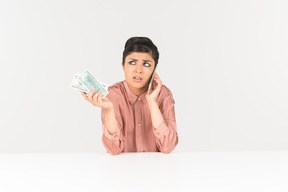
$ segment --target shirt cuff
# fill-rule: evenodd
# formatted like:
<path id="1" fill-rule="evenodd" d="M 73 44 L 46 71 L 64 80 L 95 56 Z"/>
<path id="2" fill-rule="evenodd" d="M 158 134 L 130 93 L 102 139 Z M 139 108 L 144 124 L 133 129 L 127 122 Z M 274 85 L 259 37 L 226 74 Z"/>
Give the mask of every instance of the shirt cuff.
<path id="1" fill-rule="evenodd" d="M 117 128 L 115 133 L 111 134 L 109 132 L 105 126 L 103 125 L 102 124 L 102 128 L 104 136 L 111 140 L 114 140 L 115 141 L 120 139 L 120 135 L 121 133 L 119 128 Z"/>
<path id="2" fill-rule="evenodd" d="M 167 125 L 165 120 L 162 121 L 162 122 L 156 130 L 155 130 L 154 126 L 153 128 L 155 135 L 159 138 L 164 135 L 166 135 L 166 134 L 169 130 L 168 126 Z"/>

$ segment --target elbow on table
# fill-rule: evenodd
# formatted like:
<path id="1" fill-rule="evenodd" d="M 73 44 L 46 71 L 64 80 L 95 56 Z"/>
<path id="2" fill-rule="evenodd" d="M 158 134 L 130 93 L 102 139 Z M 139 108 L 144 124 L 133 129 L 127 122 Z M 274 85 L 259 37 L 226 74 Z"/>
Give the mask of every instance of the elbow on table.
<path id="1" fill-rule="evenodd" d="M 172 152 L 175 147 L 174 147 L 170 149 L 162 149 L 161 152 L 165 154 L 168 154 Z"/>
<path id="2" fill-rule="evenodd" d="M 122 152 L 119 150 L 115 151 L 106 151 L 112 155 L 118 155 Z"/>
<path id="3" fill-rule="evenodd" d="M 160 150 L 162 153 L 167 154 L 171 153 L 175 148 L 177 146 L 178 142 L 178 137 L 176 141 L 175 143 L 176 144 L 174 144 L 169 147 L 165 148 L 165 147 Z"/>
<path id="4" fill-rule="evenodd" d="M 119 155 L 121 152 L 120 143 L 118 142 L 114 143 L 116 142 L 110 140 L 103 135 L 102 138 L 102 142 L 107 151 L 107 153 L 109 153 L 113 155 Z"/>

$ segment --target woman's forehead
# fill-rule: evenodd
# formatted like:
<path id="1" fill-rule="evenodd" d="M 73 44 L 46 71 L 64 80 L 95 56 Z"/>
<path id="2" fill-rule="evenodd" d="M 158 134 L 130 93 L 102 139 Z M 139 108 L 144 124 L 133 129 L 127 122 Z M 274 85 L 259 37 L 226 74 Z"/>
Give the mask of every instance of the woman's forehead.
<path id="1" fill-rule="evenodd" d="M 126 57 L 129 59 L 135 59 L 140 60 L 138 59 L 143 60 L 149 60 L 153 61 L 153 59 L 150 53 L 136 52 L 134 52 L 130 54 Z"/>

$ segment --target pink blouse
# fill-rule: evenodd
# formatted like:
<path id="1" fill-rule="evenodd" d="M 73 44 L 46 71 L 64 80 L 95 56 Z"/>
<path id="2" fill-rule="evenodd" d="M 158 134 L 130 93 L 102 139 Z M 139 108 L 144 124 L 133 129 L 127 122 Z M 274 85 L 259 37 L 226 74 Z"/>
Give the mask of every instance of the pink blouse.
<path id="1" fill-rule="evenodd" d="M 156 101 L 162 113 L 164 120 L 157 129 L 153 127 L 149 108 L 146 99 L 146 92 L 140 96 L 136 96 L 129 88 L 126 80 L 118 82 L 108 88 L 109 93 L 107 96 L 113 104 L 118 127 L 115 133 L 111 135 L 108 131 L 104 124 L 105 115 L 102 109 L 101 113 L 102 127 L 103 133 L 102 138 L 102 142 L 107 151 L 113 155 L 119 154 L 122 152 L 157 152 L 170 153 L 175 148 L 178 143 L 178 135 L 176 127 L 176 123 L 174 105 L 175 102 L 169 89 L 164 85 L 163 85 Z M 118 141 L 120 140 L 120 147 Z"/>

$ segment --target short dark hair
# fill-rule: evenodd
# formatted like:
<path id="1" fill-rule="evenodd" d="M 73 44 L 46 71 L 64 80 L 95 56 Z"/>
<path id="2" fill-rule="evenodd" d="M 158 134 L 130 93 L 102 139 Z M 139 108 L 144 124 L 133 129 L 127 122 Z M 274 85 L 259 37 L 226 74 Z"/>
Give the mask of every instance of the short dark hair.
<path id="1" fill-rule="evenodd" d="M 159 53 L 157 48 L 151 40 L 147 37 L 131 37 L 126 41 L 123 53 L 123 57 L 122 59 L 123 65 L 124 67 L 126 57 L 133 52 L 139 52 L 150 53 L 155 63 L 155 67 L 157 66 L 159 58 Z"/>

